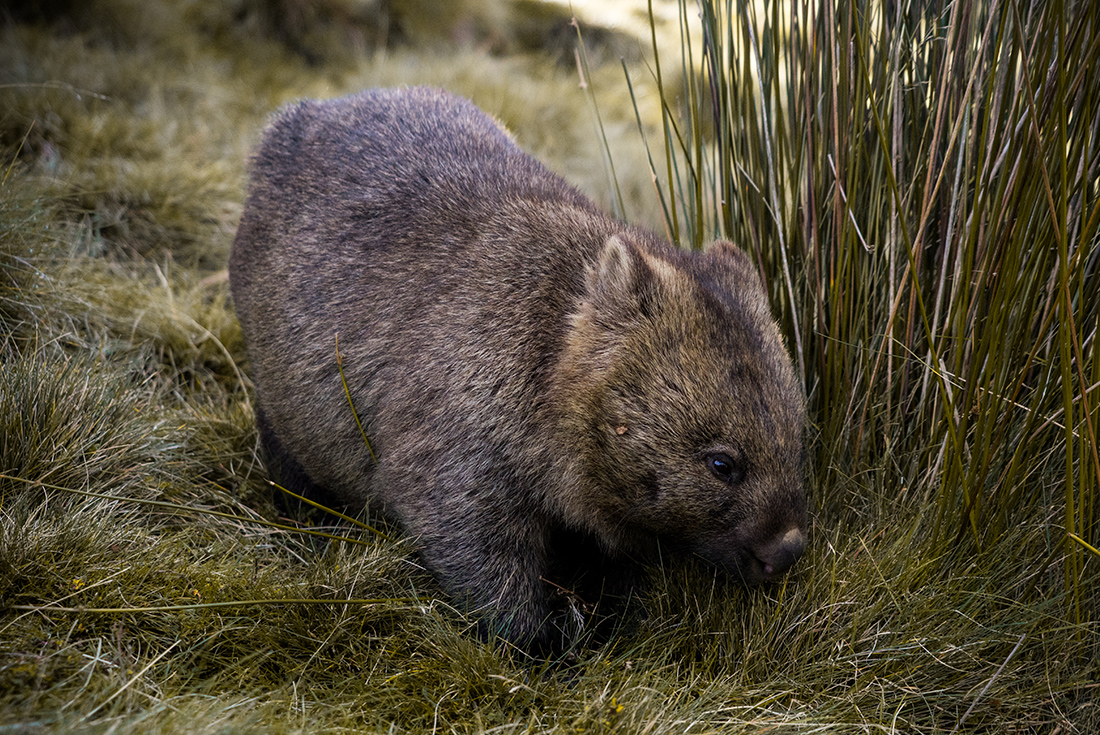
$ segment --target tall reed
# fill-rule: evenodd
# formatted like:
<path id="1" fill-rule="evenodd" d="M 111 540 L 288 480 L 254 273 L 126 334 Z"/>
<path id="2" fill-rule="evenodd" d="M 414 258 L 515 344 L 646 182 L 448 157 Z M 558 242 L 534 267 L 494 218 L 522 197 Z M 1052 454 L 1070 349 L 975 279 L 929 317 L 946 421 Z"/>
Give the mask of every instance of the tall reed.
<path id="1" fill-rule="evenodd" d="M 1063 569 L 1069 619 L 1079 623 L 1096 615 L 1087 605 L 1086 577 L 1094 577 L 1100 536 L 1098 425 L 1100 410 L 1100 364 L 1096 345 L 1100 310 L 1100 8 L 1088 0 L 1029 3 L 1012 0 L 893 2 L 681 1 L 683 63 L 673 71 L 658 55 L 653 71 L 664 103 L 663 131 L 649 151 L 670 237 L 694 248 L 718 236 L 750 249 L 765 277 L 806 383 L 818 435 L 816 458 L 823 505 L 853 473 L 873 472 L 886 496 L 913 510 L 907 532 L 931 553 L 962 557 L 987 549 L 1020 523 L 1041 523 L 1044 547 L 1027 549 L 1035 570 Z M 688 32 L 701 16 L 702 35 Z"/>

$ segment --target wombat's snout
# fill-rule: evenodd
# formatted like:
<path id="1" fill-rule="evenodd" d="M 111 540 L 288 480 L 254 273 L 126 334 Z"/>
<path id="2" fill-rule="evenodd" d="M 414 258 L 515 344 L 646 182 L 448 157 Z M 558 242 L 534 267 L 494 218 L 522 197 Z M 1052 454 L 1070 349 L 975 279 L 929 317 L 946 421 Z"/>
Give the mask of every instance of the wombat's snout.
<path id="1" fill-rule="evenodd" d="M 806 547 L 806 536 L 799 528 L 792 528 L 784 534 L 752 551 L 753 555 L 759 563 L 761 575 L 764 580 L 774 579 L 785 573 L 797 560 L 802 554 Z"/>

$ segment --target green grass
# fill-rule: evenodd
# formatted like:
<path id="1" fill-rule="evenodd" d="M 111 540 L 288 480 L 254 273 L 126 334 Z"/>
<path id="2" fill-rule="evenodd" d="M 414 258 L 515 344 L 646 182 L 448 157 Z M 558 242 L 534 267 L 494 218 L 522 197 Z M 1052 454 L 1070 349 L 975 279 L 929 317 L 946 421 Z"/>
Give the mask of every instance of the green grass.
<path id="1" fill-rule="evenodd" d="M 584 64 L 538 29 L 562 25 L 561 9 L 472 1 L 429 20 L 414 2 L 242 0 L 238 3 L 40 3 L 46 17 L 6 25 L 0 40 L 0 733 L 432 731 L 1090 733 L 1100 729 L 1100 593 L 1097 588 L 1100 272 L 1100 13 L 1088 2 L 927 3 L 853 4 L 702 3 L 703 33 L 696 7 L 656 2 L 657 30 L 583 28 Z M 224 267 L 244 192 L 244 163 L 269 111 L 295 98 L 407 83 L 437 83 L 467 95 L 508 124 L 522 144 L 599 200 L 691 247 L 726 236 L 757 258 L 806 384 L 811 406 L 811 548 L 782 587 L 747 590 L 689 559 L 652 568 L 643 607 L 606 643 L 584 638 L 567 665 L 535 665 L 500 643 L 483 644 L 413 556 L 399 529 L 381 525 L 386 537 L 276 499 L 258 457 L 244 343 L 230 305 Z M 628 85 L 616 57 L 635 31 L 641 48 L 627 56 Z"/>

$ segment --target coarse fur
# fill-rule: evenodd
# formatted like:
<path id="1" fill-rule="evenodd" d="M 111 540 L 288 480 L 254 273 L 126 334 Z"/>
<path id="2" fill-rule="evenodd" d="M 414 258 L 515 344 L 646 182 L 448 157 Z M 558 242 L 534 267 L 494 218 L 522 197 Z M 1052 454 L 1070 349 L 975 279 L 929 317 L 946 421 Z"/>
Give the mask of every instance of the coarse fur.
<path id="1" fill-rule="evenodd" d="M 519 148 L 503 128 L 468 101 L 436 89 L 371 90 L 336 100 L 298 102 L 275 115 L 252 162 L 251 187 L 230 260 L 232 295 L 248 342 L 263 439 L 281 477 L 351 507 L 378 507 L 414 535 L 423 558 L 448 591 L 481 613 L 487 629 L 526 646 L 544 647 L 551 642 L 552 597 L 561 559 L 581 555 L 580 566 L 599 570 L 627 568 L 626 559 L 644 558 L 661 543 L 696 553 L 750 583 L 779 576 L 805 548 L 806 518 L 802 468 L 804 398 L 751 260 L 730 243 L 716 242 L 704 253 L 685 253 L 645 230 L 617 222 Z M 372 459 L 349 406 L 337 364 L 337 340 L 353 404 L 378 460 Z"/>

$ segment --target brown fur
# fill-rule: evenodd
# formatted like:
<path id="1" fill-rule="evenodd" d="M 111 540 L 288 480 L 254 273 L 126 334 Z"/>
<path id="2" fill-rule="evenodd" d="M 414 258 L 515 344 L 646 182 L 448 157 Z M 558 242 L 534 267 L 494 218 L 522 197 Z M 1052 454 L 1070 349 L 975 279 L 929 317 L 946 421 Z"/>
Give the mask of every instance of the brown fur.
<path id="1" fill-rule="evenodd" d="M 448 590 L 482 612 L 491 629 L 526 645 L 547 643 L 553 578 L 562 559 L 584 553 L 581 565 L 602 569 L 666 543 L 697 553 L 751 583 L 780 575 L 795 561 L 805 546 L 805 501 L 801 474 L 805 402 L 750 259 L 729 243 L 717 242 L 704 254 L 684 253 L 648 232 L 616 222 L 519 148 L 497 124 L 467 101 L 436 89 L 370 90 L 341 100 L 299 102 L 275 116 L 253 161 L 251 189 L 230 260 L 232 293 L 249 345 L 264 438 L 283 476 L 326 491 L 349 507 L 379 506 L 415 536 L 424 559 Z M 379 460 L 372 462 L 348 405 L 334 355 L 337 334 L 353 402 Z"/>

